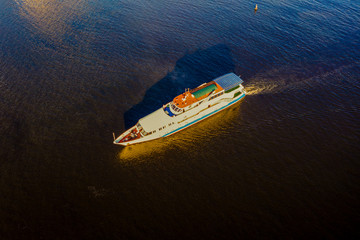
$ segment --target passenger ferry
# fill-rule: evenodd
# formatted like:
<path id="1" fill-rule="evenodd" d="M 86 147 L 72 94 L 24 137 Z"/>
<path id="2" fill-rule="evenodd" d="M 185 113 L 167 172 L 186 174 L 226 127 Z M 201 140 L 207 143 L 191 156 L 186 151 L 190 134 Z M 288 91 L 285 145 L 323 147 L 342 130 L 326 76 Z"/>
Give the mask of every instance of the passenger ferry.
<path id="1" fill-rule="evenodd" d="M 242 86 L 243 80 L 233 73 L 229 73 L 201 85 L 192 90 L 186 89 L 184 93 L 176 97 L 172 101 L 150 114 L 140 119 L 137 124 L 126 131 L 116 138 L 114 137 L 114 144 L 127 146 L 127 145 L 139 143 L 169 136 L 203 120 L 240 101 L 246 94 L 244 87 Z"/>

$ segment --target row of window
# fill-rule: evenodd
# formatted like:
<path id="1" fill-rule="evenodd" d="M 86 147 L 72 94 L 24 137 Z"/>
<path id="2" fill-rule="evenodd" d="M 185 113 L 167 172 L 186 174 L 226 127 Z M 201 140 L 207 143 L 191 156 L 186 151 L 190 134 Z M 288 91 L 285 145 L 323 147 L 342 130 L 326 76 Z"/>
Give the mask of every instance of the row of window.
<path id="1" fill-rule="evenodd" d="M 221 92 L 209 98 L 209 100 L 211 100 L 223 94 L 225 92 Z"/>
<path id="2" fill-rule="evenodd" d="M 154 130 L 151 132 L 145 132 L 142 128 L 141 132 L 144 136 L 149 135 L 150 135 L 156 132 L 156 130 Z M 160 132 L 161 130 L 166 128 L 166 126 L 162 126 L 164 127 L 160 127 L 159 130 Z M 170 123 L 167 125 L 170 126 L 174 124 L 174 122 Z"/>
<path id="3" fill-rule="evenodd" d="M 174 105 L 175 104 L 171 104 L 171 107 L 177 112 L 181 112 L 182 110 Z"/>
<path id="4" fill-rule="evenodd" d="M 150 135 L 156 132 L 156 130 L 155 130 L 151 132 L 145 132 L 147 133 L 143 135 Z"/>
<path id="5" fill-rule="evenodd" d="M 162 126 L 164 127 L 160 127 L 159 130 L 160 132 L 161 130 L 166 128 L 166 126 Z M 167 125 L 170 126 L 174 124 L 174 122 L 170 123 Z"/>

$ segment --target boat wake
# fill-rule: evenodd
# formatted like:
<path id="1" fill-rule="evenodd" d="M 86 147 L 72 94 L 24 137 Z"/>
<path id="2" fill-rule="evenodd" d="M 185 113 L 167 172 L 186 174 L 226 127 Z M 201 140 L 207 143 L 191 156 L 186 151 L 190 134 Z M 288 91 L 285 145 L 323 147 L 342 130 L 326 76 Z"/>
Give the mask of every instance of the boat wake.
<path id="1" fill-rule="evenodd" d="M 355 63 L 344 65 L 328 71 L 322 71 L 317 73 L 310 77 L 302 77 L 303 72 L 304 68 L 293 69 L 289 72 L 290 71 L 272 71 L 264 73 L 249 80 L 249 83 L 245 87 L 248 96 L 249 95 L 274 94 L 292 90 L 307 89 L 317 87 L 320 85 L 327 85 L 331 83 L 335 83 L 341 79 L 343 79 L 338 77 L 339 73 L 341 75 L 356 66 L 359 66 L 359 62 L 355 62 Z M 281 77 L 280 72 L 286 72 L 286 75 L 282 76 Z M 311 73 L 307 73 L 307 76 L 311 75 Z"/>
<path id="2" fill-rule="evenodd" d="M 264 80 L 256 80 L 245 86 L 246 94 L 246 95 L 250 95 L 267 94 L 279 92 L 284 83 L 281 84 L 281 82 L 273 82 L 267 81 L 263 79 Z"/>

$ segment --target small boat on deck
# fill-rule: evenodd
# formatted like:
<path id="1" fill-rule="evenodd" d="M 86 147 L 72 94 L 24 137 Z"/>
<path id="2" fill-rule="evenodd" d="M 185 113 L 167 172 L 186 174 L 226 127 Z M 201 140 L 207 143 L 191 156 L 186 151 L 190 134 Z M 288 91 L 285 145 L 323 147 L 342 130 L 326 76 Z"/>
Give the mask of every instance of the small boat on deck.
<path id="1" fill-rule="evenodd" d="M 169 136 L 195 124 L 223 110 L 240 101 L 246 94 L 244 87 L 242 86 L 243 80 L 238 76 L 233 73 L 229 73 L 201 85 L 191 90 L 187 89 L 181 94 L 165 105 L 152 113 L 140 119 L 136 125 L 127 130 L 118 137 L 114 139 L 114 144 L 127 146 L 127 145 L 139 143 Z"/>

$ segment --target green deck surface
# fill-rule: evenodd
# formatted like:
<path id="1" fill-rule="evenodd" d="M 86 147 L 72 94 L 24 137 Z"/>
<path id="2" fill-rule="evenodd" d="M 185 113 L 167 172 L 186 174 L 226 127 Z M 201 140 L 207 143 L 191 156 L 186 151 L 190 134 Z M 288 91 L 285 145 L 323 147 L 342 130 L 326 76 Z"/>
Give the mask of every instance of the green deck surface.
<path id="1" fill-rule="evenodd" d="M 208 86 L 197 91 L 192 93 L 195 97 L 196 98 L 200 98 L 205 95 L 217 89 L 217 86 L 214 84 L 212 84 Z"/>

